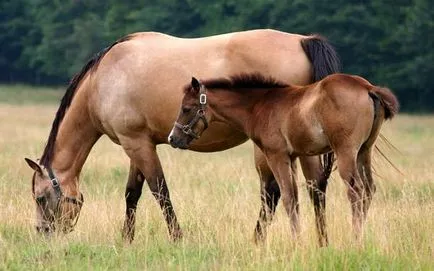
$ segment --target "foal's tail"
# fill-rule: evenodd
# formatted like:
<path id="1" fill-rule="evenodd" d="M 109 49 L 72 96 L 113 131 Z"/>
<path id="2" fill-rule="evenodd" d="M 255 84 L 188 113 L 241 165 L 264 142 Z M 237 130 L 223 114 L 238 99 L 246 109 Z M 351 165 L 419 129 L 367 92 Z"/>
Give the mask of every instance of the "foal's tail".
<path id="1" fill-rule="evenodd" d="M 377 98 L 379 100 L 380 104 L 384 110 L 384 117 L 387 121 L 387 119 L 391 119 L 398 113 L 399 109 L 399 103 L 396 97 L 392 92 L 391 90 L 387 88 L 374 86 L 369 92 L 369 95 L 373 98 L 374 102 Z"/>
<path id="2" fill-rule="evenodd" d="M 384 120 L 391 120 L 397 113 L 399 109 L 399 103 L 395 95 L 387 88 L 373 86 L 369 89 L 368 93 L 373 101 L 374 107 L 374 119 L 370 135 L 366 141 L 363 145 L 371 147 L 373 146 L 377 138 L 380 134 L 380 129 Z M 387 162 L 400 172 L 401 172 L 381 150 L 376 145 L 376 148 L 379 152 L 381 156 L 385 158 Z"/>
<path id="3" fill-rule="evenodd" d="M 340 72 L 341 66 L 339 57 L 337 53 L 331 44 L 323 37 L 319 35 L 312 35 L 301 40 L 301 45 L 305 53 L 312 64 L 313 68 L 312 81 L 315 82 L 321 80 L 327 76 L 331 74 Z M 323 156 L 323 164 L 324 168 L 323 177 L 327 180 L 331 174 L 334 160 L 333 152 L 329 152 Z"/>

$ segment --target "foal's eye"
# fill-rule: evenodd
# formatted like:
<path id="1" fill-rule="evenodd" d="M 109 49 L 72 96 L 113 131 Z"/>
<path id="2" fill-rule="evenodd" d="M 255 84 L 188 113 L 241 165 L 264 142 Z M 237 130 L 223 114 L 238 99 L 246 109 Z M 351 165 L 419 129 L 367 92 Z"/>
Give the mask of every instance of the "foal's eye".
<path id="1" fill-rule="evenodd" d="M 189 113 L 191 110 L 191 108 L 183 107 L 182 110 L 183 113 Z"/>

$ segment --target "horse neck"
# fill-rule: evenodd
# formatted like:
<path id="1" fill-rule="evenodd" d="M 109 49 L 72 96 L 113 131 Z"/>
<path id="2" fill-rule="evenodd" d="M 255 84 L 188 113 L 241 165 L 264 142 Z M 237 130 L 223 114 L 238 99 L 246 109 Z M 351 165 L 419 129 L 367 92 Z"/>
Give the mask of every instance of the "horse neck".
<path id="1" fill-rule="evenodd" d="M 74 99 L 60 125 L 56 139 L 51 166 L 55 171 L 59 179 L 63 186 L 78 186 L 78 178 L 85 161 L 92 147 L 101 135 L 94 126 L 89 114 L 87 95 L 83 89 L 80 89 L 75 95 Z"/>
<path id="2" fill-rule="evenodd" d="M 251 92 L 245 91 L 239 91 L 241 92 L 222 90 L 215 89 L 209 92 L 209 106 L 212 111 L 213 118 L 217 121 L 225 122 L 226 123 L 250 136 L 256 113 L 255 110 L 256 106 L 264 97 L 267 91 L 265 90 L 255 90 Z"/>

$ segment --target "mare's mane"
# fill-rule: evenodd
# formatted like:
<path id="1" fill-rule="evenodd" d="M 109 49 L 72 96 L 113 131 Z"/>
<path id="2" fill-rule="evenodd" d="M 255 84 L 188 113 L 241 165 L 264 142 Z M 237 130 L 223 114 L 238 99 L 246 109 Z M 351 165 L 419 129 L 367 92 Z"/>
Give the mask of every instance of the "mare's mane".
<path id="1" fill-rule="evenodd" d="M 134 35 L 128 35 L 118 40 L 108 47 L 105 48 L 93 56 L 82 69 L 82 70 L 73 77 L 62 99 L 54 120 L 52 126 L 47 142 L 40 160 L 40 164 L 46 167 L 50 166 L 53 156 L 56 139 L 58 132 L 59 127 L 74 97 L 74 95 L 84 77 L 90 72 L 94 71 L 97 67 L 101 60 L 111 48 L 117 44 L 133 39 Z"/>
<path id="2" fill-rule="evenodd" d="M 232 91 L 241 91 L 247 89 L 261 89 L 268 88 L 266 89 L 275 88 L 284 88 L 289 86 L 288 84 L 281 82 L 272 77 L 267 77 L 259 73 L 242 73 L 242 74 L 231 76 L 227 78 L 208 79 L 201 82 L 207 89 L 226 89 Z M 184 86 L 184 93 L 188 92 L 192 89 L 191 84 Z"/>

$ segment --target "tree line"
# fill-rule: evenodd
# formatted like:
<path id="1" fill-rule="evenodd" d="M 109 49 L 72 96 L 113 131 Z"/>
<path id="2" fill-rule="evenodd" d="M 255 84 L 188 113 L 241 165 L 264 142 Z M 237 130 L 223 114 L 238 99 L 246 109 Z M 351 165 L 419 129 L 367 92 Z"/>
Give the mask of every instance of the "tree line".
<path id="1" fill-rule="evenodd" d="M 94 54 L 126 34 L 139 31 L 156 31 L 183 37 L 196 37 L 256 28 L 272 28 L 288 32 L 304 34 L 318 33 L 328 38 L 340 55 L 344 72 L 363 76 L 373 83 L 390 87 L 399 97 L 404 111 L 434 111 L 434 10 L 432 0 L 396 0 L 346 1 L 304 0 L 284 1 L 262 0 L 219 0 L 213 1 L 171 0 L 125 1 L 71 0 L 1 0 L 0 8 L 0 81 L 4 83 L 65 84 L 86 62 Z"/>

